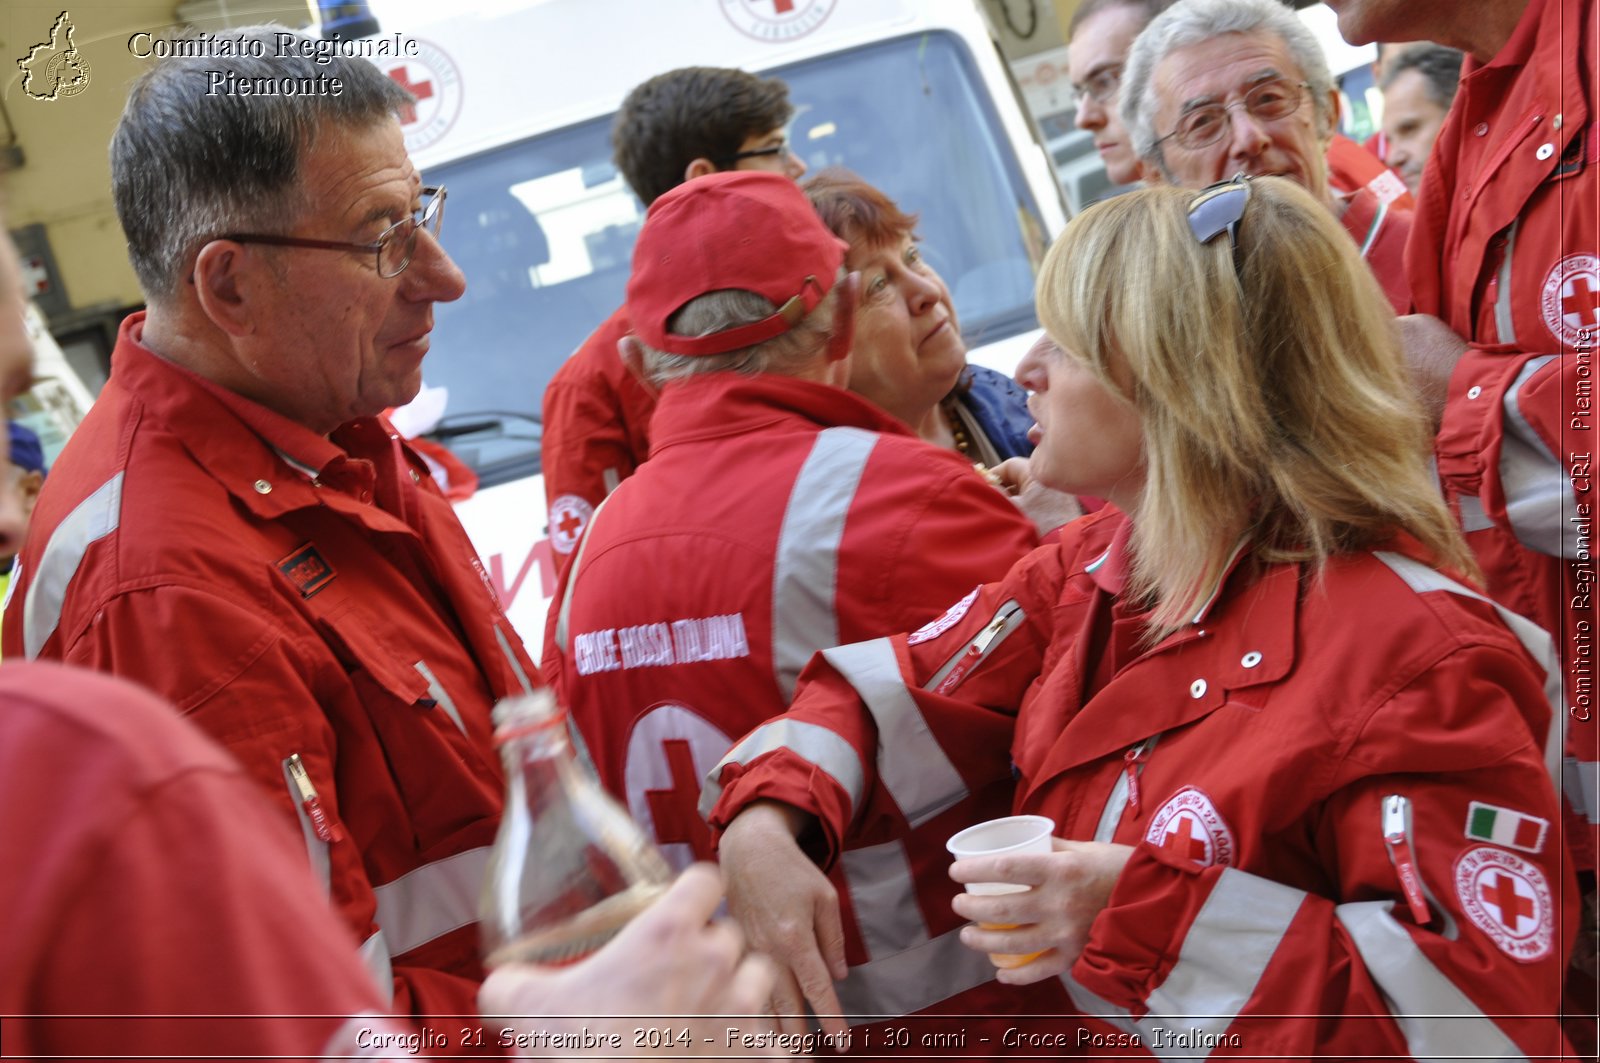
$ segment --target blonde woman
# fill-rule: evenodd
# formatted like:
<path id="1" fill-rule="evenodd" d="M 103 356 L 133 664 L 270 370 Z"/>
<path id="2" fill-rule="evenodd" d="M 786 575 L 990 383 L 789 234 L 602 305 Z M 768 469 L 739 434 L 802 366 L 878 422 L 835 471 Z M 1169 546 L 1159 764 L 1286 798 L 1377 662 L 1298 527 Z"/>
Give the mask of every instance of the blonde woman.
<path id="1" fill-rule="evenodd" d="M 1194 191 L 1158 187 L 1115 198 L 1076 218 L 1045 262 L 1037 294 L 1048 336 L 1017 371 L 1038 422 L 1031 472 L 1047 486 L 1112 502 L 913 635 L 830 650 L 811 665 L 790 712 L 739 743 L 714 776 L 714 815 L 734 913 L 786 969 L 777 1001 L 828 1010 L 834 900 L 793 839 L 801 833 L 826 864 L 857 825 L 936 815 L 944 802 L 1016 772 L 1015 811 L 1050 816 L 1058 834 L 1053 853 L 960 860 L 950 870 L 956 881 L 1019 883 L 1027 892 L 955 898 L 959 915 L 1000 929 L 963 928 L 961 942 L 1010 964 L 998 979 L 1019 985 L 1062 976 L 1082 1014 L 1071 1020 L 1018 1020 L 1023 1032 L 1077 1022 L 1074 1044 L 1159 1053 L 1196 1048 L 1261 1056 L 1423 1056 L 1553 1054 L 1564 1045 L 1553 1019 L 1575 911 L 1548 759 L 1559 755 L 1559 683 L 1549 638 L 1479 596 L 1472 562 L 1427 473 L 1428 430 L 1409 392 L 1384 297 L 1335 220 L 1291 181 L 1266 177 Z M 1009 743 L 981 740 L 996 718 L 1011 720 Z"/>

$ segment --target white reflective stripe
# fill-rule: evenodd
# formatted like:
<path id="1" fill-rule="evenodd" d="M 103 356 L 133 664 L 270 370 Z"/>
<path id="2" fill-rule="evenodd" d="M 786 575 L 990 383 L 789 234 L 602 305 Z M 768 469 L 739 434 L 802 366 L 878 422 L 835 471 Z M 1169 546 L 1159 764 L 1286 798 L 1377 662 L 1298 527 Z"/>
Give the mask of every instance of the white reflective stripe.
<path id="1" fill-rule="evenodd" d="M 561 603 L 557 613 L 557 621 L 554 633 L 554 642 L 562 654 L 569 653 L 569 630 L 571 602 L 582 560 L 584 556 L 588 539 L 598 517 L 608 499 L 603 499 L 593 512 L 576 548 L 566 580 Z"/>
<path id="2" fill-rule="evenodd" d="M 124 474 L 120 471 L 82 501 L 57 527 L 40 556 L 36 573 L 25 597 L 23 612 L 25 658 L 35 659 L 59 625 L 68 587 L 92 544 L 116 530 L 119 525 L 121 498 Z"/>
<path id="3" fill-rule="evenodd" d="M 1129 1011 L 1111 1004 L 1080 985 L 1068 973 L 1060 976 L 1060 980 L 1073 1003 L 1081 1013 L 1107 1023 L 1122 1031 L 1142 1040 L 1142 1035 L 1133 1020 Z"/>
<path id="4" fill-rule="evenodd" d="M 321 883 L 325 894 L 331 896 L 331 863 L 328 843 L 319 838 L 309 815 L 303 806 L 303 799 L 289 766 L 291 760 L 285 759 L 281 765 L 287 790 L 301 827 L 311 869 Z"/>
<path id="5" fill-rule="evenodd" d="M 1574 758 L 1565 758 L 1563 762 L 1562 790 L 1571 806 L 1590 824 L 1600 824 L 1600 762 L 1584 762 Z"/>
<path id="6" fill-rule="evenodd" d="M 1514 247 L 1521 220 L 1519 216 L 1507 231 L 1504 253 L 1497 280 L 1498 289 L 1495 307 L 1495 317 L 1497 341 L 1502 344 L 1515 344 L 1516 340 L 1512 304 L 1513 287 L 1512 270 Z"/>
<path id="7" fill-rule="evenodd" d="M 1430 962 L 1407 931 L 1391 917 L 1392 901 L 1372 901 L 1337 905 L 1335 915 L 1348 932 L 1369 974 L 1380 988 L 1411 1055 L 1418 1059 L 1477 1059 L 1522 1060 L 1526 1058 L 1517 1047 L 1449 978 Z"/>
<path id="8" fill-rule="evenodd" d="M 779 749 L 786 749 L 813 765 L 831 777 L 846 792 L 849 802 L 849 817 L 853 818 L 864 794 L 864 770 L 858 753 L 845 739 L 829 729 L 806 722 L 779 718 L 759 727 L 731 749 L 711 771 L 703 784 L 699 810 L 702 817 L 709 820 L 711 811 L 722 791 L 720 780 L 724 767 L 733 764 L 747 764 L 761 756 Z"/>
<path id="9" fill-rule="evenodd" d="M 816 651 L 839 643 L 835 598 L 839 547 L 856 489 L 878 436 L 873 432 L 851 427 L 833 427 L 820 432 L 794 483 L 782 522 L 775 558 L 772 597 L 773 661 L 775 679 L 786 704 L 792 698 L 798 674 Z"/>
<path id="10" fill-rule="evenodd" d="M 522 693 L 531 694 L 535 689 L 522 665 L 500 623 L 496 621 L 494 628 L 497 641 L 500 648 L 522 688 Z"/>
<path id="11" fill-rule="evenodd" d="M 619 487 L 621 478 L 618 469 L 614 467 L 606 467 L 602 473 L 602 477 L 607 497 Z"/>
<path id="12" fill-rule="evenodd" d="M 1540 626 L 1422 563 L 1395 553 L 1379 551 L 1374 554 L 1417 593 L 1440 591 L 1456 594 L 1492 605 L 1501 620 L 1545 672 L 1544 691 L 1552 712 L 1551 724 L 1543 739 L 1545 762 L 1553 787 L 1558 794 L 1562 791 L 1563 779 L 1562 759 L 1565 747 L 1566 711 L 1565 693 L 1554 641 Z"/>
<path id="13" fill-rule="evenodd" d="M 841 1007 L 851 1025 L 877 1018 L 900 1017 L 930 1007 L 959 993 L 994 980 L 995 969 L 985 955 L 961 945 L 958 928 L 900 953 L 851 968 L 846 979 L 834 985 Z"/>
<path id="14" fill-rule="evenodd" d="M 968 796 L 966 785 L 931 732 L 905 684 L 890 639 L 882 638 L 823 650 L 823 656 L 853 686 L 871 713 L 878 728 L 877 763 L 879 779 L 914 828 Z"/>
<path id="15" fill-rule="evenodd" d="M 378 987 L 386 1006 L 392 1006 L 394 989 L 391 957 L 383 930 L 380 928 L 361 945 L 360 952 L 363 961 Z"/>
<path id="16" fill-rule="evenodd" d="M 1461 526 L 1464 532 L 1474 532 L 1489 529 L 1495 526 L 1493 521 L 1488 515 L 1480 498 L 1472 495 L 1461 495 L 1458 499 Z"/>
<path id="17" fill-rule="evenodd" d="M 1576 560 L 1579 556 L 1579 523 L 1566 520 L 1565 511 L 1571 498 L 1571 484 L 1564 467 L 1523 415 L 1517 397 L 1531 377 L 1557 356 L 1549 355 L 1529 360 L 1503 397 L 1504 425 L 1499 468 L 1506 504 L 1507 518 L 1519 543 L 1545 554 Z"/>
<path id="18" fill-rule="evenodd" d="M 491 849 L 486 846 L 465 851 L 420 867 L 393 881 L 373 888 L 377 903 L 376 923 L 383 931 L 391 954 L 401 955 L 447 933 L 476 921 L 478 899 Z"/>
<path id="19" fill-rule="evenodd" d="M 1128 803 L 1128 781 L 1126 770 L 1118 773 L 1113 789 L 1104 807 L 1092 840 L 1099 842 L 1111 842 Z"/>
<path id="20" fill-rule="evenodd" d="M 429 696 L 436 702 L 437 706 L 447 713 L 461 732 L 466 733 L 465 724 L 453 700 L 426 662 L 418 660 L 414 666 L 428 684 Z"/>
<path id="21" fill-rule="evenodd" d="M 895 840 L 881 844 L 842 851 L 839 860 L 851 899 L 855 917 L 869 960 L 878 960 L 929 941 L 929 933 L 918 904 L 911 868 L 902 841 Z"/>
<path id="22" fill-rule="evenodd" d="M 1163 1058 L 1206 1058 L 1209 1048 L 1194 1056 L 1195 1048 L 1159 1047 L 1165 1039 L 1154 1031 L 1193 1031 L 1202 1035 L 1189 1039 L 1201 1044 L 1217 1044 L 1250 999 L 1306 897 L 1305 892 L 1230 867 L 1224 870 L 1184 936 L 1177 963 L 1146 1001 L 1148 1013 L 1137 1023 L 1153 1053 Z"/>

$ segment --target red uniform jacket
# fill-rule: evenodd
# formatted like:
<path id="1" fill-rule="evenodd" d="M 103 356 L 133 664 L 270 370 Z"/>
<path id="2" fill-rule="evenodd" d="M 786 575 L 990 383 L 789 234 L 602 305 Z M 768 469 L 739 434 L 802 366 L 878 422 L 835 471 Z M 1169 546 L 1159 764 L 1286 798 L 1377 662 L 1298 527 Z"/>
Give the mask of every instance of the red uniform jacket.
<path id="1" fill-rule="evenodd" d="M 140 344 L 141 314 L 124 323 L 109 383 L 57 462 L 38 502 L 4 625 L 5 656 L 56 659 L 133 679 L 162 695 L 233 753 L 305 839 L 313 868 L 401 1012 L 470 1014 L 480 973 L 475 928 L 476 896 L 502 802 L 501 772 L 490 742 L 489 709 L 496 699 L 537 681 L 537 673 L 496 602 L 465 533 L 420 462 L 378 418 L 352 420 L 326 439 L 163 360 Z"/>
<path id="2" fill-rule="evenodd" d="M 1577 911 L 1556 825 L 1559 730 L 1550 726 L 1559 680 L 1549 637 L 1414 557 L 1401 540 L 1392 550 L 1338 557 L 1317 577 L 1295 564 L 1238 564 L 1191 625 L 1147 649 L 1141 642 L 1144 618 L 1121 600 L 1127 520 L 1110 509 L 1067 526 L 1058 547 L 1042 546 L 1006 576 L 915 634 L 829 650 L 808 669 L 790 712 L 744 739 L 720 765 L 717 829 L 753 798 L 777 798 L 817 815 L 831 844 L 920 802 L 928 789 L 990 774 L 1011 759 L 1021 778 L 1015 810 L 1053 817 L 1060 837 L 1128 843 L 1136 847 L 1066 984 L 1082 1011 L 1110 1018 L 1100 1043 L 1142 1054 L 1176 1047 L 1269 1058 L 1555 1054 L 1562 1042 L 1553 1018 Z M 1386 841 L 1385 801 L 1398 797 L 1400 829 Z M 1408 901 L 1402 864 L 1414 873 L 1416 909 Z"/>
<path id="3" fill-rule="evenodd" d="M 380 1019 L 381 998 L 356 951 L 357 942 L 330 912 L 305 866 L 299 839 L 263 799 L 239 766 L 148 692 L 82 670 L 14 662 L 0 669 L 0 826 L 7 856 L 0 883 L 0 1031 L 8 1056 L 51 1058 L 314 1057 L 356 1055 L 360 1031 L 404 1032 Z"/>
<path id="4" fill-rule="evenodd" d="M 708 831 L 696 811 L 701 779 L 740 734 L 786 708 L 799 670 L 817 649 L 923 624 L 949 601 L 1002 574 L 1037 542 L 1032 524 L 958 456 L 925 443 L 881 409 L 842 389 L 781 376 L 717 373 L 669 384 L 654 417 L 652 459 L 607 500 L 581 545 L 552 611 L 562 662 L 548 669 L 587 741 L 602 779 L 652 831 L 675 864 L 712 856 Z M 863 839 L 836 868 L 853 974 L 839 988 L 847 1015 L 901 1015 L 932 1007 L 945 1012 L 1015 1011 L 1054 1006 L 1061 997 L 1023 994 L 992 983 L 992 967 L 957 942 L 943 839 L 973 819 L 1005 813 L 1012 780 L 1003 770 L 959 803 L 954 795 L 920 808 L 915 830 L 886 828 Z"/>
<path id="5" fill-rule="evenodd" d="M 595 507 L 643 462 L 649 454 L 650 423 L 656 400 L 654 394 L 624 364 L 617 350 L 618 341 L 631 331 L 625 308 L 619 308 L 559 368 L 544 391 L 541 445 L 541 463 L 552 533 L 551 541 L 558 567 L 564 568 Z M 558 532 L 554 530 L 565 517 L 577 519 Z"/>
<path id="6" fill-rule="evenodd" d="M 1541 624 L 1556 637 L 1567 667 L 1570 757 L 1565 789 L 1571 807 L 1593 827 L 1600 822 L 1600 730 L 1594 722 L 1595 628 L 1593 538 L 1595 511 L 1594 348 L 1600 317 L 1600 136 L 1597 111 L 1600 14 L 1592 0 L 1531 0 L 1507 46 L 1486 66 L 1467 58 L 1461 86 L 1423 177 L 1408 264 L 1417 311 L 1439 316 L 1472 344 L 1454 371 L 1437 448 L 1438 474 L 1484 570 L 1489 592 L 1498 601 Z"/>

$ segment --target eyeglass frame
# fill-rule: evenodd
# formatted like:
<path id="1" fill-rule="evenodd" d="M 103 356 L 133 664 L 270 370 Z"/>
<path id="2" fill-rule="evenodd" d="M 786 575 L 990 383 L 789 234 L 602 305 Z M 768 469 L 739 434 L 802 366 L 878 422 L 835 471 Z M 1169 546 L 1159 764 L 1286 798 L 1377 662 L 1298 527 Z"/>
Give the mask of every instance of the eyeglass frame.
<path id="1" fill-rule="evenodd" d="M 1072 84 L 1070 87 L 1076 108 L 1081 109 L 1086 97 L 1103 106 L 1107 104 L 1120 90 L 1122 77 L 1125 72 L 1125 63 L 1113 63 L 1099 69 L 1089 76 L 1083 85 Z M 1094 88 L 1097 81 L 1102 86 L 1098 89 Z M 1110 82 L 1109 88 L 1104 86 L 1108 78 Z"/>
<path id="2" fill-rule="evenodd" d="M 1179 116 L 1180 127 L 1156 139 L 1152 145 L 1152 151 L 1157 150 L 1167 141 L 1179 136 L 1183 119 L 1198 112 L 1210 109 L 1220 110 L 1228 120 L 1219 123 L 1217 136 L 1200 144 L 1186 144 L 1180 141 L 1179 146 L 1191 151 L 1198 151 L 1220 142 L 1231 127 L 1231 111 L 1235 108 L 1242 108 L 1253 117 L 1259 117 L 1249 106 L 1249 98 L 1262 89 L 1275 84 L 1285 84 L 1298 89 L 1293 106 L 1282 114 L 1261 120 L 1268 122 L 1275 122 L 1287 118 L 1298 111 L 1312 90 L 1312 85 L 1306 81 L 1295 81 L 1282 76 L 1259 82 L 1248 90 L 1242 98 L 1232 103 L 1207 105 L 1195 108 Z"/>
<path id="3" fill-rule="evenodd" d="M 1249 199 L 1251 178 L 1241 171 L 1232 178 L 1206 186 L 1197 193 L 1186 211 L 1186 217 L 1192 234 L 1200 244 L 1206 245 L 1226 231 L 1228 235 L 1236 277 L 1239 273 L 1239 248 L 1238 233 Z M 1200 213 L 1207 205 L 1223 202 L 1231 197 L 1230 193 L 1236 189 L 1242 192 L 1237 201 L 1237 209 L 1226 213 L 1216 212 Z"/>
<path id="4" fill-rule="evenodd" d="M 793 157 L 795 153 L 786 139 L 784 142 L 778 145 L 754 149 L 739 151 L 729 155 L 720 157 L 714 160 L 719 166 L 731 166 L 744 159 L 776 156 Z"/>
<path id="5" fill-rule="evenodd" d="M 414 256 L 416 233 L 425 227 L 437 240 L 442 230 L 442 220 L 447 192 L 444 185 L 420 187 L 419 195 L 428 199 L 420 210 L 386 228 L 374 242 L 365 244 L 268 234 L 244 233 L 231 233 L 212 238 L 231 242 L 373 253 L 376 271 L 381 278 L 391 279 L 403 273 Z M 405 256 L 393 273 L 384 273 L 381 255 L 399 231 L 407 225 Z"/>

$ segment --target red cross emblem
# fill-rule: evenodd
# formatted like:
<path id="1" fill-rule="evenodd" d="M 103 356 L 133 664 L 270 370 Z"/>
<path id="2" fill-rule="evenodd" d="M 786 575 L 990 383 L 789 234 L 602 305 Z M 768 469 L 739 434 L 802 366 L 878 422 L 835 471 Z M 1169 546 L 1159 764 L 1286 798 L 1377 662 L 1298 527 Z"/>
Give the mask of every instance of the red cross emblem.
<path id="1" fill-rule="evenodd" d="M 388 70 L 388 76 L 401 87 L 409 92 L 419 101 L 434 97 L 433 82 L 426 80 L 420 80 L 414 83 L 409 80 L 407 68 L 402 65 Z M 417 121 L 418 115 L 414 104 L 408 103 L 400 108 L 400 118 L 403 125 L 413 124 Z"/>
<path id="2" fill-rule="evenodd" d="M 1532 917 L 1536 908 L 1531 893 L 1524 894 L 1518 890 L 1516 879 L 1502 872 L 1495 872 L 1493 885 L 1480 885 L 1481 899 L 1498 910 L 1500 923 L 1513 932 L 1519 932 L 1523 919 Z"/>
<path id="3" fill-rule="evenodd" d="M 1565 256 L 1549 270 L 1539 296 L 1539 309 L 1545 325 L 1559 343 L 1575 346 L 1587 334 L 1592 343 L 1594 330 L 1600 329 L 1600 256 L 1590 253 L 1579 253 Z"/>
<path id="4" fill-rule="evenodd" d="M 558 497 L 553 501 L 549 514 L 549 531 L 552 547 L 558 554 L 568 555 L 576 546 L 593 515 L 593 508 L 587 501 L 576 495 L 566 494 Z"/>
<path id="5" fill-rule="evenodd" d="M 663 844 L 678 843 L 689 844 L 696 860 L 709 860 L 713 857 L 709 828 L 699 814 L 700 780 L 694 766 L 692 750 L 686 739 L 668 739 L 661 743 L 673 784 L 670 790 L 645 790 L 658 841 Z"/>
<path id="6" fill-rule="evenodd" d="M 1553 899 L 1541 866 L 1507 849 L 1486 845 L 1472 848 L 1458 857 L 1454 867 L 1454 880 L 1462 911 L 1470 921 L 1504 952 L 1519 962 L 1533 962 L 1551 954 L 1554 940 Z"/>
<path id="7" fill-rule="evenodd" d="M 1164 834 L 1160 848 L 1181 857 L 1203 863 L 1206 857 L 1207 845 L 1204 831 L 1191 815 L 1184 813 L 1175 817 Z"/>
<path id="8" fill-rule="evenodd" d="M 1585 275 L 1579 275 L 1564 287 L 1564 295 L 1561 305 L 1564 318 L 1574 318 L 1580 327 L 1592 327 L 1600 323 L 1600 292 L 1591 287 L 1590 278 Z"/>

